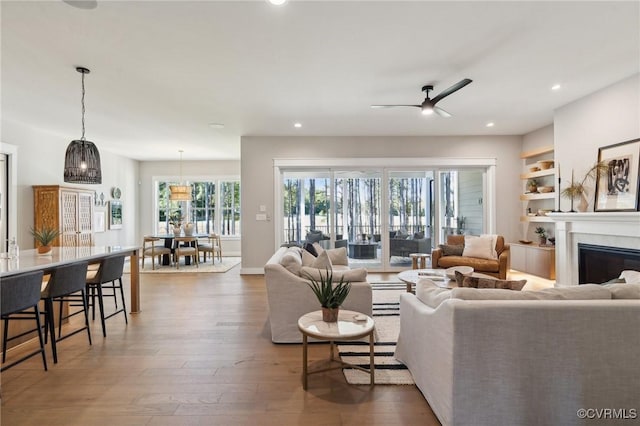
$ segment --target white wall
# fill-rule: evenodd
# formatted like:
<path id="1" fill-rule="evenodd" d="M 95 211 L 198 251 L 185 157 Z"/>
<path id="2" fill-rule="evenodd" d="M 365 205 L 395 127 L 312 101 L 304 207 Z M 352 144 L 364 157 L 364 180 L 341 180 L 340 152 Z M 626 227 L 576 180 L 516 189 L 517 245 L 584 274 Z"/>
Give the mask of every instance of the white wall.
<path id="1" fill-rule="evenodd" d="M 522 147 L 522 152 L 532 151 L 541 148 L 552 146 L 554 146 L 554 126 L 550 125 L 531 132 L 523 136 Z"/>
<path id="2" fill-rule="evenodd" d="M 142 240 L 143 235 L 152 233 L 154 220 L 154 202 L 153 198 L 154 192 L 153 181 L 159 178 L 179 178 L 180 168 L 180 161 L 146 161 L 140 162 L 139 173 L 139 185 L 140 197 L 138 218 L 140 225 L 138 240 Z M 196 180 L 204 178 L 230 178 L 237 179 L 240 175 L 240 161 L 236 160 L 226 161 L 182 161 L 182 179 L 187 180 Z M 240 238 L 223 238 L 223 256 L 240 256 Z M 244 186 L 241 182 L 241 193 Z"/>
<path id="3" fill-rule="evenodd" d="M 138 161 L 108 153 L 104 148 L 109 143 L 98 141 L 93 141 L 98 146 L 101 157 L 103 180 L 102 185 L 79 185 L 65 184 L 63 180 L 64 160 L 66 148 L 74 135 L 57 135 L 32 126 L 3 120 L 1 138 L 2 142 L 18 146 L 17 185 L 17 242 L 22 249 L 33 248 L 34 242 L 29 230 L 33 225 L 33 194 L 32 185 L 61 185 L 94 190 L 99 194 L 103 192 L 107 200 L 111 199 L 111 188 L 118 186 L 122 191 L 124 225 L 122 229 L 95 234 L 95 245 L 129 245 L 138 242 L 136 231 L 138 227 L 137 215 L 138 187 Z"/>
<path id="4" fill-rule="evenodd" d="M 497 196 L 497 232 L 504 235 L 508 241 L 517 236 L 519 215 L 519 185 L 521 136 L 388 137 L 256 137 L 241 138 L 242 188 L 242 224 L 243 228 L 242 253 L 242 273 L 254 273 L 261 269 L 274 251 L 275 241 L 273 216 L 274 208 L 274 158 L 385 158 L 446 157 L 469 158 L 497 158 L 496 179 L 499 194 L 513 194 L 513 196 Z M 272 221 L 255 221 L 260 205 L 265 205 Z"/>
<path id="5" fill-rule="evenodd" d="M 561 165 L 561 175 L 563 187 L 569 184 L 571 179 L 571 170 L 574 170 L 576 179 L 583 177 L 586 171 L 598 161 L 598 148 L 633 139 L 640 138 L 640 73 L 628 78 L 558 109 L 554 112 L 554 132 L 556 161 Z M 595 197 L 595 184 L 590 181 L 588 194 L 589 204 L 588 211 L 593 211 L 593 204 Z"/>

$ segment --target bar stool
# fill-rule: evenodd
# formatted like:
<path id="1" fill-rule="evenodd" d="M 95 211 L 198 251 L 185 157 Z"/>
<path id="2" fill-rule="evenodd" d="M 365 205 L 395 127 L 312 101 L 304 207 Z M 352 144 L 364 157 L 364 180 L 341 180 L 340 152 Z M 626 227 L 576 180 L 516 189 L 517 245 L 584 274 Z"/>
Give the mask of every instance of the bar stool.
<path id="1" fill-rule="evenodd" d="M 44 302 L 45 306 L 45 343 L 47 339 L 46 331 L 49 331 L 54 362 L 57 363 L 57 347 L 56 343 L 85 330 L 86 330 L 90 346 L 92 344 L 87 312 L 86 285 L 86 276 L 88 263 L 85 261 L 57 267 L 52 273 L 49 281 L 44 289 L 41 293 L 41 298 Z M 81 301 L 82 310 L 64 317 L 68 318 L 83 311 L 85 319 L 84 327 L 79 328 L 63 336 L 60 324 L 59 337 L 56 339 L 55 333 L 55 326 L 53 305 L 54 301 L 62 304 L 66 302 Z M 73 296 L 79 292 L 81 297 Z"/>
<path id="2" fill-rule="evenodd" d="M 86 279 L 88 306 L 92 308 L 92 320 L 95 320 L 95 308 L 96 296 L 98 299 L 103 336 L 106 337 L 106 331 L 105 320 L 114 316 L 119 313 L 123 313 L 126 325 L 128 323 L 124 293 L 122 282 L 122 277 L 124 266 L 124 256 L 113 256 L 102 259 L 96 272 L 91 271 L 87 273 Z M 105 317 L 104 310 L 104 296 L 113 297 L 115 305 L 115 311 Z M 122 303 L 122 308 L 118 309 L 117 296 L 116 290 L 119 290 Z M 111 293 L 104 294 L 104 289 L 111 290 Z"/>
<path id="3" fill-rule="evenodd" d="M 426 259 L 430 257 L 430 254 L 422 253 L 412 253 L 408 256 L 411 258 L 412 262 L 412 269 L 426 269 Z"/>
<path id="4" fill-rule="evenodd" d="M 47 371 L 47 365 L 40 318 L 39 302 L 41 285 L 44 272 L 38 271 L 3 278 L 0 283 L 0 303 L 1 318 L 4 322 L 3 345 L 2 364 L 6 362 L 7 343 L 10 341 L 36 331 L 38 335 L 40 348 L 9 364 L 0 368 L 0 372 L 8 369 L 40 353 L 41 353 L 43 362 L 44 370 Z M 9 320 L 35 320 L 36 328 L 8 338 Z"/>

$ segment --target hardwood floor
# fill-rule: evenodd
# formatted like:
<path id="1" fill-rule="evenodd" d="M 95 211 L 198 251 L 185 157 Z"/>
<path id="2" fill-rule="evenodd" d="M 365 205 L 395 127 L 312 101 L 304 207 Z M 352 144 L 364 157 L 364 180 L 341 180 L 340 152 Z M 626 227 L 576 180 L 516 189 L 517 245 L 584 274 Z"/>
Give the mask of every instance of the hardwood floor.
<path id="1" fill-rule="evenodd" d="M 309 390 L 303 392 L 301 382 L 301 345 L 277 345 L 272 343 L 266 323 L 268 312 L 263 276 L 240 276 L 238 266 L 226 273 L 186 274 L 141 274 L 142 313 L 129 316 L 128 327 L 121 315 L 107 320 L 107 338 L 102 338 L 99 320 L 92 323 L 93 346 L 89 346 L 85 334 L 80 334 L 58 343 L 59 362 L 54 366 L 48 346 L 49 371 L 44 372 L 40 358 L 35 357 L 3 373 L 1 377 L 1 426 L 24 425 L 72 426 L 129 425 L 373 425 L 440 425 L 416 386 L 349 386 L 339 370 L 313 375 L 309 379 Z M 326 359 L 327 345 L 316 344 L 310 347 L 309 360 Z M 396 274 L 369 274 L 373 278 L 392 279 Z M 107 298 L 105 306 L 114 307 Z"/>

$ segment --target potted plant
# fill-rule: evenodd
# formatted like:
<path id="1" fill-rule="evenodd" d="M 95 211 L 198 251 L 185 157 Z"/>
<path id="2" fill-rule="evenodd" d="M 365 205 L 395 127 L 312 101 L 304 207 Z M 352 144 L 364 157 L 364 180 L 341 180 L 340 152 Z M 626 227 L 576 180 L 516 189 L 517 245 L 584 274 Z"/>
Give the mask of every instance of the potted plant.
<path id="1" fill-rule="evenodd" d="M 176 235 L 180 235 L 181 231 L 182 220 L 182 216 L 180 211 L 176 211 L 172 213 L 171 213 L 169 217 L 169 224 L 173 226 L 173 233 Z"/>
<path id="2" fill-rule="evenodd" d="M 350 282 L 344 282 L 342 276 L 338 284 L 334 285 L 332 271 L 327 269 L 325 274 L 319 273 L 319 281 L 310 275 L 306 275 L 310 282 L 307 283 L 316 296 L 321 305 L 323 314 L 323 321 L 328 322 L 337 322 L 340 307 L 348 295 L 350 291 L 351 286 Z"/>
<path id="3" fill-rule="evenodd" d="M 60 233 L 58 229 L 48 227 L 45 225 L 37 229 L 33 227 L 30 230 L 30 232 L 38 243 L 37 250 L 39 254 L 47 254 L 51 252 L 51 248 L 50 244 L 58 237 Z"/>
<path id="4" fill-rule="evenodd" d="M 597 163 L 589 169 L 580 181 L 575 181 L 573 175 L 573 169 L 572 172 L 572 176 L 570 185 L 561 191 L 561 195 L 571 200 L 571 211 L 573 211 L 573 203 L 574 199 L 582 199 L 578 210 L 585 211 L 588 205 L 588 201 L 585 196 L 588 188 L 585 186 L 589 180 L 596 180 L 600 174 L 607 174 L 609 169 L 608 165 L 602 162 Z"/>
<path id="5" fill-rule="evenodd" d="M 538 183 L 536 179 L 529 179 L 527 182 L 527 192 L 532 193 L 537 193 L 538 191 L 537 192 Z"/>
<path id="6" fill-rule="evenodd" d="M 546 233 L 546 229 L 543 227 L 539 226 L 538 228 L 537 226 L 534 232 L 538 235 L 539 240 L 539 244 L 542 245 L 546 244 L 546 238 L 547 234 Z"/>

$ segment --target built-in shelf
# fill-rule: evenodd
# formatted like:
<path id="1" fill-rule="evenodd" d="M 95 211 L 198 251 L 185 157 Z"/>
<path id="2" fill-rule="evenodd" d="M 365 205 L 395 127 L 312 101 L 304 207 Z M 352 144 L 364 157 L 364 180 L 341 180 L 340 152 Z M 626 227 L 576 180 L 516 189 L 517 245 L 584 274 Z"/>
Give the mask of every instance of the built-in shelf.
<path id="1" fill-rule="evenodd" d="M 540 177 L 554 175 L 556 171 L 555 167 L 549 169 L 541 170 L 534 172 L 524 173 L 520 175 L 520 178 L 523 179 L 537 178 Z"/>
<path id="2" fill-rule="evenodd" d="M 551 199 L 555 198 L 556 194 L 555 192 L 549 192 L 547 193 L 534 193 L 524 194 L 520 195 L 520 201 L 537 200 L 547 199 Z"/>
<path id="3" fill-rule="evenodd" d="M 521 153 L 520 157 L 521 159 L 525 159 L 538 156 L 541 155 L 551 153 L 555 150 L 553 146 L 547 146 L 549 147 L 545 147 L 530 151 L 524 152 Z"/>
<path id="4" fill-rule="evenodd" d="M 521 216 L 520 219 L 521 222 L 548 222 L 546 223 L 555 222 L 550 217 L 544 216 Z"/>

